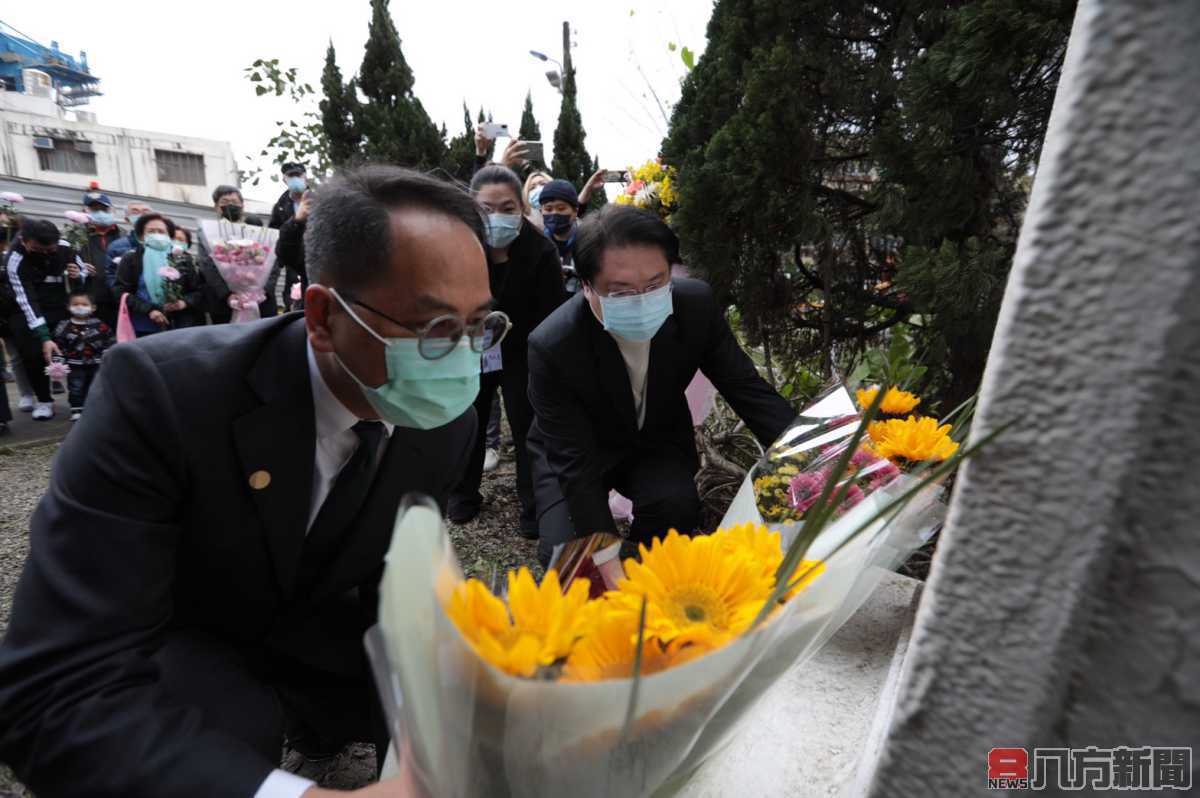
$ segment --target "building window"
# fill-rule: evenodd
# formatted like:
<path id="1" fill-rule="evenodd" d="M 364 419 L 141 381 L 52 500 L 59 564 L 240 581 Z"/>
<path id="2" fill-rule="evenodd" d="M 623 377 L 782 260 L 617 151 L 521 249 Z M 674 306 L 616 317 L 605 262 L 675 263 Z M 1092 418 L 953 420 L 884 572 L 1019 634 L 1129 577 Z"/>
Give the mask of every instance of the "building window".
<path id="1" fill-rule="evenodd" d="M 96 159 L 89 142 L 77 142 L 66 139 L 52 139 L 52 148 L 41 147 L 37 149 L 40 169 L 45 171 L 62 172 L 87 175 L 96 175 Z"/>
<path id="2" fill-rule="evenodd" d="M 204 186 L 206 182 L 203 156 L 190 153 L 156 149 L 155 154 L 159 182 Z"/>

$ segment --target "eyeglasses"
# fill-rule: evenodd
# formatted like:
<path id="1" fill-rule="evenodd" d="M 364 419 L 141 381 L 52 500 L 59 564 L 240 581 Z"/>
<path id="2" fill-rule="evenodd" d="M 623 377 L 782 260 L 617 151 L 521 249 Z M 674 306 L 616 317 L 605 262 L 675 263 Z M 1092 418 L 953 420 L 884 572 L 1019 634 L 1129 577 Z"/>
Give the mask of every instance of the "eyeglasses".
<path id="1" fill-rule="evenodd" d="M 616 291 L 611 291 L 606 297 L 616 299 L 627 298 L 650 293 L 671 285 L 669 277 L 654 281 L 645 288 L 640 290 L 634 289 L 624 289 Z"/>
<path id="2" fill-rule="evenodd" d="M 512 327 L 509 317 L 501 311 L 493 311 L 477 322 L 470 324 L 465 323 L 459 316 L 451 314 L 440 316 L 418 327 L 403 323 L 353 297 L 345 296 L 348 301 L 365 309 L 418 336 L 418 353 L 427 360 L 436 360 L 446 356 L 457 347 L 464 334 L 468 336 L 470 348 L 475 352 L 480 353 L 499 345 Z"/>

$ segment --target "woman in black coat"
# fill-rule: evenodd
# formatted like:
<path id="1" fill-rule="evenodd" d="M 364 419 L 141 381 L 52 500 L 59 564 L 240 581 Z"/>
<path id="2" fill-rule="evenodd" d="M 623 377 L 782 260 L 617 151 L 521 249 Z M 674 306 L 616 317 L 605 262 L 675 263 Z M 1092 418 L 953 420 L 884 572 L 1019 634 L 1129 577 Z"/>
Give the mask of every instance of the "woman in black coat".
<path id="1" fill-rule="evenodd" d="M 477 171 L 471 182 L 472 191 L 487 216 L 489 278 L 497 309 L 507 313 L 513 325 L 498 349 L 485 352 L 480 392 L 474 405 L 479 421 L 475 443 L 463 478 L 449 500 L 448 517 L 457 524 L 476 518 L 483 500 L 479 492 L 485 451 L 486 423 L 497 388 L 501 390 L 516 452 L 517 486 L 522 509 L 519 534 L 534 540 L 538 536 L 529 460 L 524 439 L 533 420 L 528 395 L 527 337 L 566 298 L 561 265 L 555 246 L 526 220 L 520 178 L 509 168 L 491 164 Z"/>
<path id="2" fill-rule="evenodd" d="M 115 285 L 116 295 L 128 294 L 127 304 L 134 328 L 139 337 L 168 329 L 196 326 L 204 323 L 202 304 L 203 284 L 193 258 L 185 252 L 172 251 L 177 229 L 172 221 L 159 214 L 151 213 L 140 216 L 135 228 L 137 239 L 140 243 L 136 249 L 123 256 L 118 264 Z M 144 265 L 148 258 L 146 250 L 148 242 L 155 245 L 157 259 L 163 259 L 158 246 L 163 235 L 167 237 L 165 262 L 179 273 L 178 299 L 160 302 L 147 284 Z"/>

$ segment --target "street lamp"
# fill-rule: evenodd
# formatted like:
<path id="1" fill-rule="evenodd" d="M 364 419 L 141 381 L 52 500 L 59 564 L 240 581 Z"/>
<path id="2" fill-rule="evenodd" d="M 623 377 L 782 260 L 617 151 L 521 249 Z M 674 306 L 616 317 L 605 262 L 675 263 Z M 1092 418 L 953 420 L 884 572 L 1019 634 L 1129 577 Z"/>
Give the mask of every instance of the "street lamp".
<path id="1" fill-rule="evenodd" d="M 557 69 L 548 69 L 545 73 L 548 82 L 561 93 L 563 92 L 563 68 L 561 63 L 557 60 L 545 54 L 535 50 L 530 50 L 529 53 L 534 57 L 544 62 L 552 62 L 557 65 Z"/>

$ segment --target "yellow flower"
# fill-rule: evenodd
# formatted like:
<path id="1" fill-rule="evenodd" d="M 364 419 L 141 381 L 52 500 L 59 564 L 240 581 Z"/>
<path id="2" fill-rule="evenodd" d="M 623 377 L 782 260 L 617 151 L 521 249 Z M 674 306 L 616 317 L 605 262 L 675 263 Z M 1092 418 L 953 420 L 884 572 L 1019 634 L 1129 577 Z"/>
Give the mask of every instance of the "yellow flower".
<path id="1" fill-rule="evenodd" d="M 567 660 L 563 674 L 564 681 L 592 681 L 630 677 L 633 671 L 640 614 L 640 603 L 637 613 L 601 611 L 596 622 L 590 626 L 588 633 L 574 648 Z M 640 670 L 641 675 L 650 675 L 671 666 L 672 659 L 657 640 L 643 640 L 643 652 Z M 608 603 L 601 601 L 592 603 L 602 608 Z"/>
<path id="2" fill-rule="evenodd" d="M 890 419 L 880 423 L 884 425 L 873 448 L 879 456 L 892 460 L 903 459 L 911 462 L 926 461 L 944 461 L 956 452 L 960 445 L 949 437 L 951 425 L 939 425 L 936 420 L 928 417 L 918 418 L 910 416 L 905 419 Z"/>
<path id="3" fill-rule="evenodd" d="M 921 402 L 920 398 L 910 392 L 900 390 L 893 385 L 887 390 L 878 412 L 888 416 L 896 416 L 908 414 Z M 878 393 L 878 386 L 867 389 L 860 389 L 856 391 L 856 398 L 861 409 L 865 410 L 874 402 Z"/>
<path id="4" fill-rule="evenodd" d="M 758 564 L 762 570 L 763 574 L 774 580 L 776 571 L 783 558 L 782 546 L 780 533 L 770 531 L 766 526 L 747 523 L 727 529 L 719 529 L 711 537 L 719 543 L 730 555 L 743 554 Z"/>
<path id="5" fill-rule="evenodd" d="M 716 648 L 746 631 L 768 598 L 774 581 L 752 558 L 744 554 L 730 554 L 720 540 L 707 536 L 688 538 L 671 529 L 665 541 L 655 539 L 650 549 L 640 545 L 641 563 L 629 559 L 625 564 L 627 577 L 619 582 L 617 591 L 606 594 L 616 612 L 638 615 L 643 595 L 647 602 L 646 635 L 659 641 L 673 654 L 690 643 Z"/>
<path id="6" fill-rule="evenodd" d="M 868 423 L 868 435 L 872 442 L 876 444 L 882 440 L 885 434 L 886 424 L 885 420 L 879 420 Z"/>
<path id="7" fill-rule="evenodd" d="M 508 572 L 508 601 L 515 629 L 520 633 L 532 635 L 540 641 L 539 665 L 548 665 L 566 656 L 580 635 L 584 616 L 581 611 L 588 600 L 590 583 L 587 579 L 575 579 L 564 596 L 555 570 L 549 570 L 538 587 L 527 567 L 521 567 L 517 573 Z"/>
<path id="8" fill-rule="evenodd" d="M 589 583 L 584 579 L 576 580 L 564 596 L 555 571 L 549 571 L 539 588 L 527 568 L 522 568 L 516 574 L 509 572 L 509 600 L 512 612 L 477 579 L 470 579 L 457 585 L 446 604 L 446 612 L 468 643 L 483 659 L 504 672 L 523 677 L 533 676 L 539 667 L 551 664 L 565 657 L 582 632 L 586 616 L 582 609 L 587 602 Z"/>

